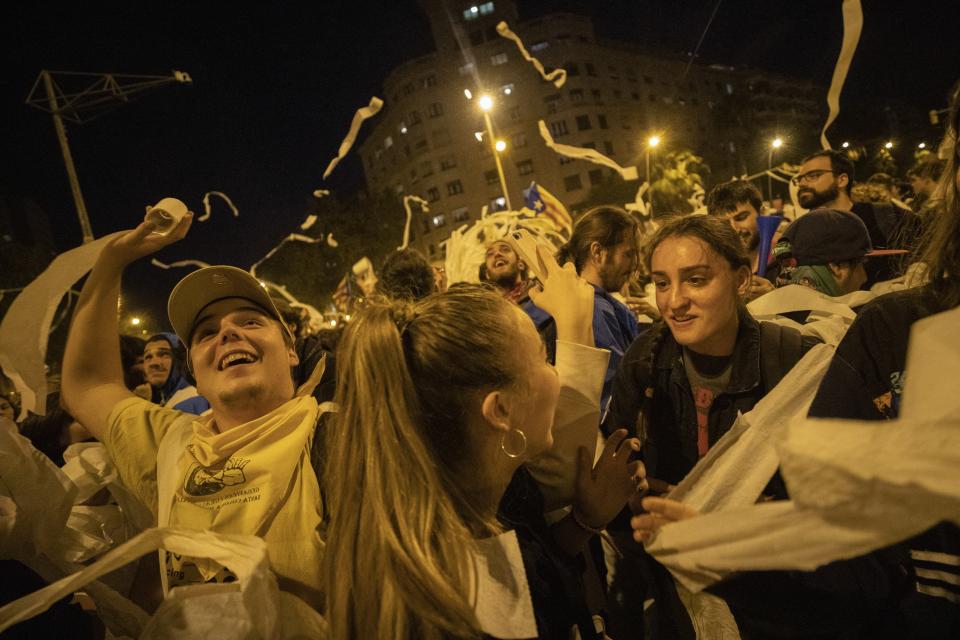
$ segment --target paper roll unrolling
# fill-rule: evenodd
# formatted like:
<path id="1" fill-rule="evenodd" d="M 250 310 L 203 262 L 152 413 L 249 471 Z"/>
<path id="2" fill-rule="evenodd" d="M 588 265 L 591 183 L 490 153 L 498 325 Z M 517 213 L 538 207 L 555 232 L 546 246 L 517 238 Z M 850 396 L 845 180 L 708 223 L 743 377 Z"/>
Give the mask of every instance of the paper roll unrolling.
<path id="1" fill-rule="evenodd" d="M 368 105 L 357 110 L 353 118 L 348 132 L 340 145 L 337 156 L 332 159 L 329 164 L 323 175 L 324 180 L 330 175 L 341 159 L 347 155 L 355 141 L 361 125 L 363 121 L 377 114 L 383 105 L 383 101 L 376 97 L 372 97 Z"/>
<path id="2" fill-rule="evenodd" d="M 0 367 L 13 382 L 21 397 L 21 419 L 30 411 L 44 416 L 47 391 L 45 363 L 49 330 L 54 316 L 61 300 L 71 286 L 90 271 L 104 248 L 111 240 L 126 232 L 116 232 L 80 246 L 57 256 L 46 269 L 23 290 L 12 303 L 0 324 Z"/>
<path id="3" fill-rule="evenodd" d="M 187 205 L 176 198 L 168 197 L 161 200 L 155 205 L 149 208 L 145 216 L 145 221 L 153 223 L 156 227 L 152 233 L 158 235 L 164 236 L 169 234 L 186 215 L 188 211 Z"/>
<path id="4" fill-rule="evenodd" d="M 412 212 L 410 204 L 411 201 L 418 203 L 424 213 L 429 212 L 428 203 L 420 197 L 413 195 L 405 195 L 403 199 L 403 204 L 405 209 L 406 217 L 405 225 L 403 235 L 402 244 L 396 249 L 399 251 L 407 249 L 409 242 L 409 236 L 412 218 Z"/>
<path id="5" fill-rule="evenodd" d="M 238 210 L 230 198 L 225 193 L 218 191 L 208 191 L 203 198 L 203 202 L 205 213 L 197 219 L 199 222 L 203 222 L 210 218 L 211 213 L 210 196 L 212 195 L 217 196 L 224 200 L 231 210 L 234 217 L 239 217 L 239 213 Z"/>
<path id="6" fill-rule="evenodd" d="M 583 160 L 608 167 L 619 173 L 624 180 L 638 180 L 638 174 L 636 166 L 623 167 L 611 159 L 595 150 L 556 143 L 543 120 L 538 121 L 539 131 L 547 146 L 559 154 L 568 157 Z"/>
<path id="7" fill-rule="evenodd" d="M 561 88 L 566 81 L 567 73 L 564 69 L 559 68 L 547 73 L 543 65 L 535 58 L 531 56 L 524 46 L 522 41 L 509 27 L 506 22 L 502 21 L 495 27 L 499 35 L 513 41 L 524 58 L 534 66 L 544 80 L 552 82 L 557 89 Z"/>
<path id="8" fill-rule="evenodd" d="M 843 0 L 842 9 L 844 30 L 841 50 L 835 67 L 827 97 L 829 113 L 821 133 L 821 144 L 823 149 L 831 149 L 830 145 L 825 133 L 840 113 L 839 98 L 862 31 L 863 21 L 863 13 L 860 0 Z"/>

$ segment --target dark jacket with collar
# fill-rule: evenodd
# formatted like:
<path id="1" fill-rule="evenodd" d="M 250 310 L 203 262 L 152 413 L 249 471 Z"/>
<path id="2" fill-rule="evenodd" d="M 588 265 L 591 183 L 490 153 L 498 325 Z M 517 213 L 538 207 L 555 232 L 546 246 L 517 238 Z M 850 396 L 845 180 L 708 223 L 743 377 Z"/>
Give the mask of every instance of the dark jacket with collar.
<path id="1" fill-rule="evenodd" d="M 655 325 L 631 345 L 623 357 L 613 382 L 611 403 L 603 423 L 604 431 L 608 434 L 618 428 L 626 428 L 643 441 L 643 456 L 648 475 L 675 485 L 690 471 L 699 459 L 697 444 L 697 412 L 683 359 L 682 348 L 663 325 Z M 762 359 L 775 358 L 781 354 L 761 354 L 761 323 L 742 311 L 731 364 L 730 382 L 726 391 L 717 395 L 709 411 L 708 440 L 711 447 L 731 428 L 738 414 L 750 411 L 776 382 L 763 380 L 766 368 Z M 820 341 L 816 338 L 801 336 L 800 356 Z M 645 401 L 649 401 L 650 410 L 639 425 L 640 413 Z M 652 372 L 649 357 L 659 341 Z M 647 400 L 646 389 L 653 389 L 653 397 Z"/>

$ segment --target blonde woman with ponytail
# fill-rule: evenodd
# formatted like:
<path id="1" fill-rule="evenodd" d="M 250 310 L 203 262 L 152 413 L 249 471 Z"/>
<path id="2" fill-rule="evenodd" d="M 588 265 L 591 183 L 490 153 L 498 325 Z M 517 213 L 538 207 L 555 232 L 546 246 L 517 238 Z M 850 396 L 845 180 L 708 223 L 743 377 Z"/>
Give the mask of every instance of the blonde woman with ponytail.
<path id="1" fill-rule="evenodd" d="M 516 528 L 541 638 L 579 625 L 583 638 L 595 635 L 585 605 L 562 583 L 570 563 L 588 539 L 618 513 L 629 497 L 644 484 L 641 465 L 628 460 L 640 444 L 620 431 L 611 438 L 594 466 L 593 455 L 603 374 L 609 353 L 592 347 L 593 290 L 569 265 L 561 269 L 549 255 L 541 255 L 545 275 L 542 289 L 531 293 L 536 303 L 558 320 L 558 369 L 548 364 L 543 344 L 529 317 L 495 292 L 481 286 L 460 285 L 417 302 L 376 303 L 357 316 L 345 332 L 339 350 L 337 400 L 341 408 L 326 433 L 325 487 L 330 507 L 326 555 L 322 570 L 331 638 L 472 638 L 486 635 L 474 609 L 476 540 Z M 548 529 L 543 518 L 543 508 L 571 505 L 570 514 Z M 509 501 L 509 518 L 500 510 Z"/>

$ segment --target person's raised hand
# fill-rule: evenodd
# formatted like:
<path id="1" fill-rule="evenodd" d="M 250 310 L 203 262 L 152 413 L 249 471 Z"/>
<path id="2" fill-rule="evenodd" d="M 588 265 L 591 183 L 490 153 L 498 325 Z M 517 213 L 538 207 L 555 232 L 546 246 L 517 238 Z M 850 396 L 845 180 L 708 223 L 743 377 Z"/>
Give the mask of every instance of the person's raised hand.
<path id="1" fill-rule="evenodd" d="M 192 223 L 194 213 L 188 212 L 168 234 L 164 235 L 155 234 L 156 227 L 153 223 L 144 221 L 134 229 L 126 232 L 110 241 L 103 251 L 102 258 L 110 259 L 120 266 L 125 266 L 141 258 L 154 253 L 167 246 L 182 239 L 187 233 Z"/>
<path id="2" fill-rule="evenodd" d="M 631 518 L 631 524 L 634 539 L 640 543 L 646 543 L 651 541 L 659 529 L 666 524 L 700 516 L 698 511 L 675 500 L 657 497 L 647 497 L 642 499 L 642 505 L 647 513 Z"/>
<path id="3" fill-rule="evenodd" d="M 640 460 L 631 460 L 632 455 L 640 450 L 640 441 L 635 438 L 627 438 L 627 429 L 618 429 L 607 440 L 599 459 L 593 465 L 593 455 L 583 446 L 578 451 L 578 465 L 573 508 L 578 519 L 591 528 L 602 529 L 621 511 L 631 496 L 646 489 L 645 468 Z"/>
<path id="4" fill-rule="evenodd" d="M 556 323 L 558 339 L 585 344 L 593 346 L 592 322 L 595 296 L 593 287 L 578 275 L 573 263 L 569 262 L 561 267 L 547 249 L 537 244 L 536 256 L 540 269 L 540 288 L 532 288 L 529 293 L 532 302 L 551 315 Z"/>

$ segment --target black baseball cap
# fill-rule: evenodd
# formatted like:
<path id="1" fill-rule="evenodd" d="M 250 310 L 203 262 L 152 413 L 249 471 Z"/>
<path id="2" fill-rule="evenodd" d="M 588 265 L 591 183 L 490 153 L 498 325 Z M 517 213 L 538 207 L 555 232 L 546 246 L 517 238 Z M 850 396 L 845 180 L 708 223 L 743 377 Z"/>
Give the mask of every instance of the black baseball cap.
<path id="1" fill-rule="evenodd" d="M 787 227 L 777 245 L 775 252 L 778 258 L 785 258 L 787 254 L 795 260 L 797 266 L 816 265 L 845 262 L 869 257 L 907 253 L 906 250 L 889 249 L 873 250 L 868 230 L 863 221 L 852 212 L 822 208 L 813 210 L 801 216 Z"/>

